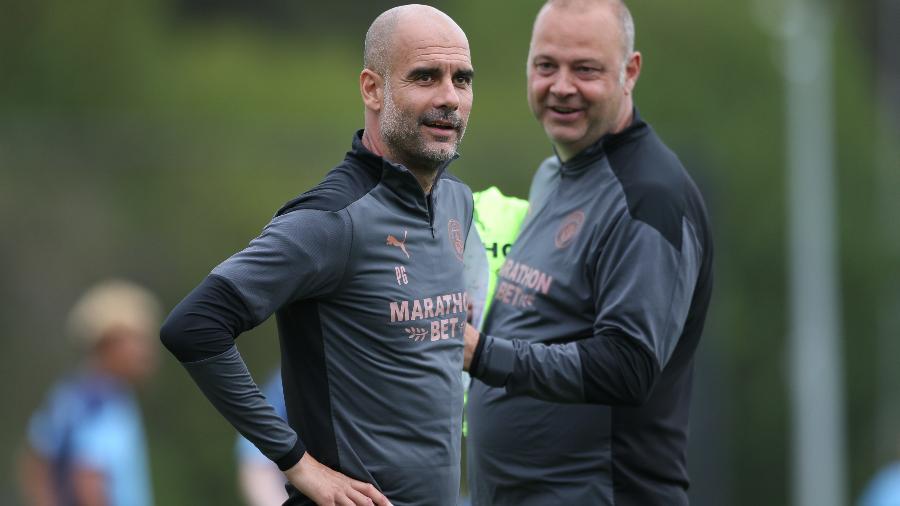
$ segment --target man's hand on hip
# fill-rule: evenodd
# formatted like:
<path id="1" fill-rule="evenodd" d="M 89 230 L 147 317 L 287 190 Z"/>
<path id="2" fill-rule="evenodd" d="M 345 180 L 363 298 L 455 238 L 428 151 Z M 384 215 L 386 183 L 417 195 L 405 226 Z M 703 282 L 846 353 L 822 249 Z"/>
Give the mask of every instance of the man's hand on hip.
<path id="1" fill-rule="evenodd" d="M 305 452 L 300 461 L 284 473 L 292 485 L 318 505 L 325 506 L 392 506 L 387 498 L 376 489 L 373 485 L 356 480 L 331 469 L 320 463 L 309 454 Z"/>

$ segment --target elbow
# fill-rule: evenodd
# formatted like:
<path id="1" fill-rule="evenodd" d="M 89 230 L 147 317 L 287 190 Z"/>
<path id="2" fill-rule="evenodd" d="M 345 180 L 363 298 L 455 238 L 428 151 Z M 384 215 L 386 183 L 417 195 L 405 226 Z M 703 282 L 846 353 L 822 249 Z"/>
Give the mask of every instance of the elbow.
<path id="1" fill-rule="evenodd" d="M 654 356 L 642 346 L 634 345 L 621 352 L 618 359 L 622 365 L 620 372 L 621 378 L 622 404 L 633 407 L 638 407 L 647 403 L 651 397 L 661 371 Z"/>
<path id="2" fill-rule="evenodd" d="M 182 363 L 191 362 L 207 358 L 199 347 L 202 343 L 206 328 L 207 321 L 203 319 L 197 314 L 197 310 L 183 300 L 172 311 L 168 316 L 160 329 L 160 340 L 165 348 Z"/>
<path id="3" fill-rule="evenodd" d="M 585 400 L 590 403 L 604 404 L 631 407 L 640 407 L 647 403 L 652 395 L 655 377 L 647 377 L 642 374 L 636 374 L 632 371 L 619 371 L 618 378 L 607 376 L 602 385 L 592 381 L 585 384 Z"/>
<path id="4" fill-rule="evenodd" d="M 171 311 L 160 330 L 160 340 L 165 347 L 183 363 L 200 361 L 221 354 L 234 345 L 234 340 L 238 333 L 250 327 L 247 323 L 249 316 L 244 313 L 244 309 L 236 295 L 223 289 L 215 277 L 208 277 L 206 281 L 197 287 Z"/>
<path id="5" fill-rule="evenodd" d="M 623 379 L 623 393 L 620 402 L 621 405 L 633 407 L 640 407 L 647 403 L 651 397 L 657 374 L 642 374 L 632 370 L 633 374 L 631 378 Z"/>
<path id="6" fill-rule="evenodd" d="M 636 407 L 642 406 L 650 400 L 661 370 L 654 356 L 644 347 L 631 338 L 616 336 L 589 340 L 579 344 L 586 401 L 592 403 Z"/>
<path id="7" fill-rule="evenodd" d="M 181 356 L 188 348 L 187 344 L 186 333 L 181 318 L 173 311 L 167 318 L 160 329 L 160 340 L 164 347 L 175 356 Z"/>
<path id="8" fill-rule="evenodd" d="M 222 322 L 222 318 L 210 313 L 197 305 L 182 301 L 167 318 L 160 330 L 160 340 L 167 350 L 183 363 L 195 362 L 207 359 L 225 352 L 234 345 L 234 330 Z"/>

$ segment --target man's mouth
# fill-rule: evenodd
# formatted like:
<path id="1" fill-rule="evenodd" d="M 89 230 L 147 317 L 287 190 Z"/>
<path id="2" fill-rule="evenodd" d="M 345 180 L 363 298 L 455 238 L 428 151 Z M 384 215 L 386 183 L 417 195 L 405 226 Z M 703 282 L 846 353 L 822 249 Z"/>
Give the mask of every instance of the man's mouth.
<path id="1" fill-rule="evenodd" d="M 423 122 L 424 125 L 433 128 L 446 131 L 451 132 L 456 130 L 456 125 L 454 122 L 446 120 L 430 120 Z"/>
<path id="2" fill-rule="evenodd" d="M 549 109 L 560 114 L 569 114 L 577 112 L 581 110 L 580 108 L 566 107 L 560 106 L 550 106 Z"/>

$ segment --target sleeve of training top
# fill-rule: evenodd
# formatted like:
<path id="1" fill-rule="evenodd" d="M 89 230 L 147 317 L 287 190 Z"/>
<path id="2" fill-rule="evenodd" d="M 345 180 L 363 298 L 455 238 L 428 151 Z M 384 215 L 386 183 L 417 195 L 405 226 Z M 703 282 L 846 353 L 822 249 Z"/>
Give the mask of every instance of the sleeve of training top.
<path id="1" fill-rule="evenodd" d="M 482 321 L 488 295 L 489 267 L 485 250 L 474 223 L 470 228 L 466 243 L 464 258 L 464 274 L 466 290 L 468 294 L 468 299 L 472 305 L 471 324 L 477 328 L 481 328 Z"/>
<path id="2" fill-rule="evenodd" d="M 279 368 L 261 387 L 261 391 L 267 400 L 275 410 L 277 415 L 283 419 L 287 419 L 286 408 L 283 393 L 282 382 Z M 236 459 L 239 465 L 246 463 L 258 463 L 267 464 L 271 461 L 259 451 L 260 450 L 244 437 L 238 433 L 235 444 L 235 451 Z"/>
<path id="3" fill-rule="evenodd" d="M 521 394 L 558 402 L 589 402 L 606 404 L 641 405 L 648 397 L 659 374 L 669 359 L 682 332 L 690 306 L 702 256 L 698 237 L 689 221 L 683 220 L 681 248 L 677 248 L 653 227 L 632 218 L 625 212 L 614 227 L 594 265 L 592 294 L 596 314 L 592 337 L 575 342 L 549 345 L 482 336 L 473 358 L 472 375 L 492 386 L 503 387 L 511 394 Z"/>
<path id="4" fill-rule="evenodd" d="M 279 417 L 253 381 L 234 343 L 239 334 L 260 324 L 279 308 L 296 300 L 327 295 L 341 284 L 350 249 L 350 226 L 343 214 L 316 210 L 298 210 L 274 218 L 251 244 L 216 267 L 202 283 L 174 308 L 161 329 L 161 338 L 165 346 L 181 361 L 201 390 L 226 419 L 242 434 L 283 470 L 290 468 L 302 457 L 305 447 L 291 428 Z"/>

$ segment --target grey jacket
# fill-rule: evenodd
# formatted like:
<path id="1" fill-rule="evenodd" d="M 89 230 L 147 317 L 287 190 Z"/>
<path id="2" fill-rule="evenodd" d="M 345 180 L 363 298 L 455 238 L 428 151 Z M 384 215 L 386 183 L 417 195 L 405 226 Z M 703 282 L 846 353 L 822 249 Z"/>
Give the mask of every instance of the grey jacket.
<path id="1" fill-rule="evenodd" d="M 207 279 L 173 311 L 163 329 L 163 341 L 184 364 L 200 387 L 228 420 L 284 470 L 294 465 L 305 450 L 327 466 L 379 488 L 394 505 L 456 505 L 459 487 L 460 465 L 462 334 L 468 310 L 462 270 L 465 244 L 472 218 L 472 195 L 467 187 L 442 169 L 429 196 L 405 167 L 386 161 L 363 148 L 359 131 L 346 158 L 319 185 L 284 206 L 251 244 L 215 268 Z M 276 313 L 281 345 L 283 382 L 289 425 L 279 421 L 248 375 L 232 340 L 237 334 L 264 321 Z M 288 504 L 309 504 L 309 500 L 290 487 Z"/>
<path id="2" fill-rule="evenodd" d="M 531 189 L 531 213 L 501 270 L 494 301 L 470 371 L 474 379 L 469 398 L 468 465 L 474 505 L 483 506 L 572 504 L 666 506 L 687 504 L 686 448 L 694 350 L 698 343 L 710 298 L 712 278 L 712 244 L 703 199 L 677 158 L 635 112 L 634 123 L 620 134 L 606 136 L 563 165 L 556 156 L 545 161 L 538 170 Z"/>

